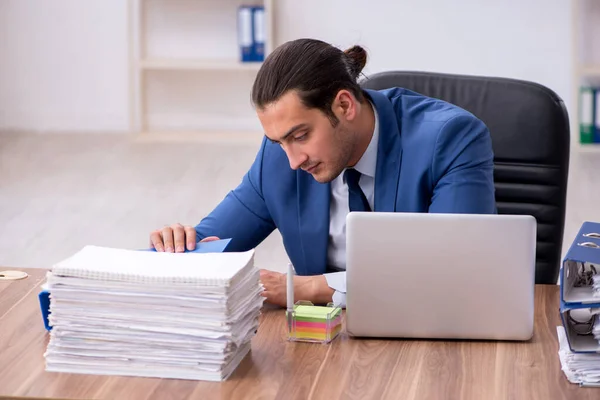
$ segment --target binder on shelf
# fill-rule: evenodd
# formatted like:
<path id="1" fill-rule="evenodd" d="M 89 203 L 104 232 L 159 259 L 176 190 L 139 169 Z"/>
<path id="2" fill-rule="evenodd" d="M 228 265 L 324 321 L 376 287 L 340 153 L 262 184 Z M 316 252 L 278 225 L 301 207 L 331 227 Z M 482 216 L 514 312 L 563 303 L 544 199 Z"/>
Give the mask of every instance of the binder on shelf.
<path id="1" fill-rule="evenodd" d="M 238 43 L 240 51 L 240 62 L 252 62 L 254 57 L 253 42 L 253 6 L 242 5 L 238 9 L 237 27 L 238 31 Z"/>
<path id="2" fill-rule="evenodd" d="M 585 144 L 594 143 L 594 108 L 595 95 L 594 90 L 590 87 L 582 87 L 580 90 L 580 104 L 579 117 L 580 143 Z"/>
<path id="3" fill-rule="evenodd" d="M 594 91 L 594 112 L 593 116 L 594 120 L 594 137 L 593 139 L 594 143 L 600 143 L 600 87 L 596 87 Z"/>
<path id="4" fill-rule="evenodd" d="M 265 55 L 265 41 L 266 36 L 265 13 L 264 6 L 256 6 L 252 8 L 252 21 L 253 43 L 253 48 L 252 57 L 253 61 L 260 62 L 264 61 Z"/>

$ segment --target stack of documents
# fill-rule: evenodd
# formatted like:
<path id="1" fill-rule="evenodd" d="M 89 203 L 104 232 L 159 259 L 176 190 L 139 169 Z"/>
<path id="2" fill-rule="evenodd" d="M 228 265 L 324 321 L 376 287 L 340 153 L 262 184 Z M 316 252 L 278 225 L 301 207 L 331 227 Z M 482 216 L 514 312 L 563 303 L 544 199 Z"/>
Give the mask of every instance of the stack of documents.
<path id="1" fill-rule="evenodd" d="M 575 353 L 570 350 L 565 330 L 563 326 L 558 326 L 557 329 L 559 345 L 559 357 L 562 369 L 568 380 L 572 383 L 577 383 L 583 385 L 591 385 L 600 384 L 600 353 Z"/>
<path id="2" fill-rule="evenodd" d="M 88 246 L 68 259 L 55 265 L 49 273 L 47 282 L 50 293 L 50 340 L 45 355 L 47 371 L 220 381 L 226 379 L 235 369 L 250 349 L 250 343 L 258 328 L 258 319 L 263 301 L 258 271 L 254 266 L 254 251 L 235 253 L 160 253 Z"/>

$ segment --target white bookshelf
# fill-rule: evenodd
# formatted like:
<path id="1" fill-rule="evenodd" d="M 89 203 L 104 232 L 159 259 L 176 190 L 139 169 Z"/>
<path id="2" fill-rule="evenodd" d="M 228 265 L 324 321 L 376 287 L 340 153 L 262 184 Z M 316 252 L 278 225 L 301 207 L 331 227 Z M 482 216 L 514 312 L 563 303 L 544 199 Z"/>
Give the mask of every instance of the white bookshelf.
<path id="1" fill-rule="evenodd" d="M 581 65 L 580 67 L 581 71 L 580 72 L 580 76 L 585 77 L 600 77 L 600 65 Z"/>
<path id="2" fill-rule="evenodd" d="M 220 142 L 257 142 L 264 136 L 251 104 L 250 91 L 257 72 L 261 66 L 261 62 L 241 63 L 238 43 L 237 10 L 240 5 L 263 5 L 265 9 L 265 56 L 271 52 L 273 47 L 273 0 L 129 0 L 130 74 L 130 130 L 141 140 L 182 140 Z"/>
<path id="3" fill-rule="evenodd" d="M 574 111 L 570 113 L 572 144 L 575 150 L 584 153 L 600 153 L 600 144 L 581 144 L 579 127 L 580 111 L 580 88 L 584 85 L 592 85 L 600 87 L 600 0 L 572 0 L 572 27 L 573 89 L 573 97 Z"/>

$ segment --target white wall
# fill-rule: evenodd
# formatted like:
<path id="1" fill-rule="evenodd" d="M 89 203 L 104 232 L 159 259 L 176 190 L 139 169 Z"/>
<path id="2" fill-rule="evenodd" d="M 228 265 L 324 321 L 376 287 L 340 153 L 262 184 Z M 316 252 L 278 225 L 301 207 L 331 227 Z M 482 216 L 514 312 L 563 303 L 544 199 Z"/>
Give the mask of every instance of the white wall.
<path id="1" fill-rule="evenodd" d="M 394 69 L 436 71 L 454 73 L 502 76 L 536 81 L 553 89 L 570 105 L 572 100 L 570 2 L 562 0 L 463 0 L 456 2 L 437 0 L 422 2 L 403 0 L 390 1 L 362 0 L 276 0 L 275 44 L 299 37 L 317 37 L 344 48 L 357 43 L 367 48 L 371 56 L 365 72 L 370 73 Z M 56 0 L 52 2 L 37 0 L 0 0 L 0 129 L 110 131 L 125 131 L 128 127 L 128 71 L 127 2 L 123 0 Z M 238 95 L 248 99 L 247 85 Z M 223 101 L 231 92 L 216 95 Z"/>
<path id="2" fill-rule="evenodd" d="M 553 89 L 566 101 L 571 101 L 571 52 L 570 2 L 563 0 L 471 0 L 449 1 L 441 0 L 421 1 L 331 0 L 327 1 L 305 0 L 301 2 L 288 0 L 278 11 L 276 20 L 287 19 L 288 23 L 276 25 L 276 37 L 279 42 L 305 36 L 318 37 L 344 49 L 358 43 L 367 49 L 371 57 L 365 70 L 366 74 L 386 70 L 419 70 L 466 74 L 501 76 L 536 81 Z M 305 15 L 301 23 L 296 19 L 298 15 Z"/>
<path id="3" fill-rule="evenodd" d="M 69 0 L 0 0 L 0 129 L 21 129 L 39 131 L 124 131 L 128 129 L 128 51 L 126 10 L 127 0 L 95 0 L 91 1 Z"/>

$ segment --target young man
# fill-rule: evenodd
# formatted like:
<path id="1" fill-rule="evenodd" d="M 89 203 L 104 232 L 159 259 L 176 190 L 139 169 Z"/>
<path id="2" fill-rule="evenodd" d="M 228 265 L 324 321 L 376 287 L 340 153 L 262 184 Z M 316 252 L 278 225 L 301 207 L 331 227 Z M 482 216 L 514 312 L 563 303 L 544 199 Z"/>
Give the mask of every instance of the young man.
<path id="1" fill-rule="evenodd" d="M 244 251 L 255 247 L 275 229 L 279 229 L 288 255 L 298 274 L 294 279 L 296 298 L 321 303 L 332 301 L 343 306 L 345 302 L 345 219 L 349 211 L 466 213 L 496 213 L 493 177 L 493 155 L 490 135 L 486 126 L 469 112 L 448 103 L 399 88 L 380 91 L 360 90 L 357 79 L 366 62 L 366 51 L 357 45 L 345 52 L 318 40 L 302 39 L 285 43 L 270 54 L 259 71 L 252 90 L 252 98 L 266 137 L 253 164 L 239 186 L 228 194 L 214 210 L 195 227 L 176 224 L 151 233 L 151 245 L 159 251 L 184 251 L 184 246 L 192 250 L 198 240 L 210 240 L 216 237 L 232 238 L 227 251 Z M 261 270 L 261 280 L 265 288 L 264 295 L 270 303 L 286 305 L 285 274 Z"/>

